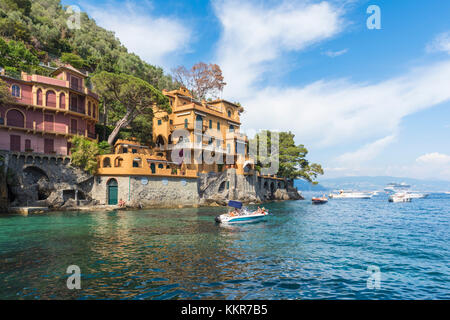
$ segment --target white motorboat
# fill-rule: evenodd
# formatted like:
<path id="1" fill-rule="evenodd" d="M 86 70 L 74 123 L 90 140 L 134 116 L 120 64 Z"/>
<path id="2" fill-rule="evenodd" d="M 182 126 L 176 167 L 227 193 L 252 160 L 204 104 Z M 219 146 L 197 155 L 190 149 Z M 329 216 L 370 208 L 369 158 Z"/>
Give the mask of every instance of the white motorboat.
<path id="1" fill-rule="evenodd" d="M 390 196 L 389 195 L 388 201 L 391 202 L 411 202 L 411 198 L 412 199 L 408 193 L 396 193 Z"/>
<path id="2" fill-rule="evenodd" d="M 215 221 L 219 223 L 231 224 L 236 223 L 243 223 L 254 222 L 263 220 L 269 214 L 268 210 L 263 208 L 253 212 L 248 211 L 246 208 L 242 208 L 242 203 L 238 201 L 234 201 L 230 200 L 228 204 L 229 206 L 235 209 L 225 214 L 220 215 L 215 218 Z"/>
<path id="3" fill-rule="evenodd" d="M 348 191 L 340 190 L 338 194 L 329 194 L 329 197 L 335 199 L 370 199 L 373 195 L 372 193 L 366 192 L 360 192 Z"/>
<path id="4" fill-rule="evenodd" d="M 384 191 L 389 192 L 394 192 L 404 191 L 408 190 L 411 186 L 403 182 L 401 183 L 389 183 L 384 189 Z"/>
<path id="5" fill-rule="evenodd" d="M 425 198 L 429 196 L 429 194 L 422 193 L 418 192 L 406 192 L 407 195 L 412 199 L 416 199 Z"/>

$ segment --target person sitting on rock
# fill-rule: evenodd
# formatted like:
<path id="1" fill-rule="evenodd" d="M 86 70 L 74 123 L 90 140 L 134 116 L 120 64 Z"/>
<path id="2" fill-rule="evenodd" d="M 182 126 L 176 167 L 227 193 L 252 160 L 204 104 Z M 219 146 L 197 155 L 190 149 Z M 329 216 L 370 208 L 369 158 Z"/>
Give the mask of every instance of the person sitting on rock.
<path id="1" fill-rule="evenodd" d="M 125 201 L 121 198 L 119 201 L 118 205 L 120 206 L 118 207 L 124 207 L 125 205 Z"/>

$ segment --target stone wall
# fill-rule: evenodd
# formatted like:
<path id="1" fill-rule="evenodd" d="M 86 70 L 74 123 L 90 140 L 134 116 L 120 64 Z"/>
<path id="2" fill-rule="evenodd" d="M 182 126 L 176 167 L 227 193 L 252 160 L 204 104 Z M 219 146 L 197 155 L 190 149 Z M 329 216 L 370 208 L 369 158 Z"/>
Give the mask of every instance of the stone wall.
<path id="1" fill-rule="evenodd" d="M 238 200 L 248 203 L 259 203 L 270 200 L 302 199 L 291 181 L 257 176 L 256 174 L 238 175 L 235 169 L 229 169 L 219 173 L 200 174 L 197 179 L 177 177 L 137 176 L 91 176 L 80 170 L 70 165 L 70 157 L 28 153 L 0 151 L 0 158 L 3 162 L 0 174 L 0 207 L 41 206 L 47 206 L 54 209 L 72 209 L 82 205 L 108 205 L 108 180 L 113 179 L 117 180 L 118 190 L 118 199 L 124 200 L 127 206 L 140 208 L 153 207 L 172 207 L 210 205 L 226 205 L 228 200 Z"/>
<path id="2" fill-rule="evenodd" d="M 117 176 L 97 176 L 94 180 L 91 196 L 98 201 L 99 205 L 108 205 L 108 180 L 115 179 L 118 185 L 118 199 L 125 201 L 126 205 L 132 207 L 139 207 L 143 208 L 154 207 L 167 207 L 198 206 L 199 200 L 197 185 L 197 179 L 188 179 L 169 177 L 163 177 Z"/>

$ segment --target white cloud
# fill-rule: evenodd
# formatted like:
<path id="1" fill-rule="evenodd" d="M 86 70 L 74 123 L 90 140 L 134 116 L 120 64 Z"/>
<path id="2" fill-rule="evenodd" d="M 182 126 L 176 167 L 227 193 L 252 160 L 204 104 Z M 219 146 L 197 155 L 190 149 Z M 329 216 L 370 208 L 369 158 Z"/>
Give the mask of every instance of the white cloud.
<path id="1" fill-rule="evenodd" d="M 450 54 L 450 32 L 444 32 L 435 37 L 435 38 L 426 48 L 428 52 L 445 52 L 449 54 Z"/>
<path id="2" fill-rule="evenodd" d="M 274 7 L 269 7 L 259 4 L 237 2 L 233 0 L 225 0 L 215 3 L 215 12 L 223 28 L 217 51 L 218 60 L 228 84 L 225 88 L 224 96 L 233 101 L 240 101 L 247 111 L 242 118 L 245 128 L 280 130 L 288 128 L 294 132 L 298 141 L 302 141 L 313 147 L 352 144 L 383 136 L 390 136 L 398 130 L 399 123 L 406 116 L 450 100 L 450 60 L 414 68 L 398 76 L 374 83 L 355 82 L 347 79 L 319 80 L 304 86 L 264 86 L 263 81 L 269 77 L 274 64 L 281 63 L 288 52 L 303 50 L 308 46 L 330 38 L 342 31 L 345 24 L 343 9 L 338 9 L 326 1 L 319 3 L 302 2 L 294 6 L 285 2 Z"/>
<path id="3" fill-rule="evenodd" d="M 340 56 L 348 52 L 348 49 L 342 49 L 344 50 L 334 51 L 327 51 L 323 52 L 323 54 L 332 58 Z"/>
<path id="4" fill-rule="evenodd" d="M 355 151 L 346 153 L 341 155 L 336 159 L 339 163 L 344 164 L 350 164 L 359 165 L 373 159 L 388 145 L 395 141 L 396 137 L 394 134 L 377 140 L 371 143 L 365 145 L 359 149 Z"/>
<path id="5" fill-rule="evenodd" d="M 218 46 L 218 60 L 228 84 L 225 90 L 225 96 L 242 97 L 242 93 L 254 86 L 263 74 L 268 70 L 266 64 L 278 58 L 284 52 L 301 50 L 310 45 L 331 37 L 339 32 L 341 27 L 340 18 L 341 13 L 326 2 L 315 4 L 308 4 L 303 1 L 289 2 L 285 1 L 274 7 L 268 7 L 258 2 L 245 2 L 233 0 L 219 0 L 214 3 L 215 12 L 223 27 L 223 33 Z"/>
<path id="6" fill-rule="evenodd" d="M 450 155 L 442 154 L 443 153 L 433 152 L 435 153 L 431 153 L 425 154 L 417 158 L 416 161 L 417 162 L 421 164 L 436 165 L 450 165 Z"/>
<path id="7" fill-rule="evenodd" d="M 112 30 L 124 45 L 132 52 L 136 54 L 149 63 L 162 66 L 166 66 L 167 62 L 171 55 L 180 52 L 187 47 L 191 38 L 191 31 L 183 22 L 176 18 L 168 16 L 166 17 L 158 17 L 151 14 L 152 6 L 151 2 L 147 1 L 140 2 L 128 1 L 122 2 L 110 1 L 100 6 L 96 6 L 90 3 L 85 3 L 81 2 L 83 8 L 87 10 L 88 14 L 95 19 L 98 24 L 108 30 Z"/>

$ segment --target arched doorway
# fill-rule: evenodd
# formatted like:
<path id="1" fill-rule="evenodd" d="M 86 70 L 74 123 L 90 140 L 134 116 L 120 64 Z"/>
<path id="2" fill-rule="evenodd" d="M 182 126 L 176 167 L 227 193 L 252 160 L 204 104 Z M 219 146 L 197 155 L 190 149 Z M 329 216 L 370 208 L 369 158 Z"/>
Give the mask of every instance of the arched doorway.
<path id="1" fill-rule="evenodd" d="M 116 179 L 112 178 L 113 179 L 109 179 L 107 183 L 107 191 L 108 201 L 108 205 L 117 205 L 118 203 L 118 183 Z"/>

